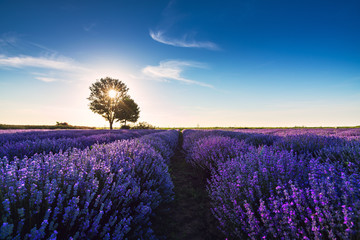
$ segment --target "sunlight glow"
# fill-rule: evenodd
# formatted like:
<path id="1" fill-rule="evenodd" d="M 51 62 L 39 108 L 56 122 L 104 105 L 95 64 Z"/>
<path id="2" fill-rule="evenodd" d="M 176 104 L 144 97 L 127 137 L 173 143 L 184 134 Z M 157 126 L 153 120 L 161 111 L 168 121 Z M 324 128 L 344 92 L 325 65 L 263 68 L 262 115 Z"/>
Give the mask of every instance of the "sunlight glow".
<path id="1" fill-rule="evenodd" d="M 115 98 L 117 94 L 117 92 L 113 89 L 112 89 L 108 91 L 108 94 L 110 98 Z"/>

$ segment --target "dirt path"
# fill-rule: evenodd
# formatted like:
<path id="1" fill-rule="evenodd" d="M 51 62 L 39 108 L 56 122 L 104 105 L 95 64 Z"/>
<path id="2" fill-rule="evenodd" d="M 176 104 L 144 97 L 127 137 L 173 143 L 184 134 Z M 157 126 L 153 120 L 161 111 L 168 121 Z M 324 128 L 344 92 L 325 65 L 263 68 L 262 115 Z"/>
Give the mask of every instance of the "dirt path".
<path id="1" fill-rule="evenodd" d="M 156 234 L 160 239 L 177 240 L 198 240 L 225 239 L 223 235 L 217 229 L 217 223 L 210 210 L 209 199 L 206 190 L 206 182 L 205 173 L 195 169 L 185 161 L 185 157 L 181 147 L 182 141 L 182 134 L 175 154 L 171 160 L 169 166 L 170 172 L 174 186 L 175 198 L 172 203 L 162 206 L 156 213 L 156 219 L 152 222 L 154 223 L 153 228 Z"/>

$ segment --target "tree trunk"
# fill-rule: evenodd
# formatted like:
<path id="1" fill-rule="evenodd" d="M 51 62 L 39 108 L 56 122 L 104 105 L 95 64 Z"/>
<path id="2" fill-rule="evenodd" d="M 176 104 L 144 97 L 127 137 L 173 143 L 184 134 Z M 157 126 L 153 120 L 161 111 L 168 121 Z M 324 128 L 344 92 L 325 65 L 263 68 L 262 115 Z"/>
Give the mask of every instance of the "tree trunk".
<path id="1" fill-rule="evenodd" d="M 113 122 L 109 121 L 110 126 L 110 130 L 114 129 L 113 128 Z"/>
<path id="2" fill-rule="evenodd" d="M 125 120 L 125 127 L 126 125 L 126 118 Z"/>

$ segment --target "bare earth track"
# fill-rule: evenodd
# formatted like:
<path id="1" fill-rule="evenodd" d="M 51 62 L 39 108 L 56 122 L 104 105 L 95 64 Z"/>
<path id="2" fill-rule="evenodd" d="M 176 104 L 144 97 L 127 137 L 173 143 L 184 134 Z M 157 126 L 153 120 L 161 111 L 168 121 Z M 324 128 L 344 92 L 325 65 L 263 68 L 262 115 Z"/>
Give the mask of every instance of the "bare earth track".
<path id="1" fill-rule="evenodd" d="M 156 215 L 152 222 L 154 223 L 153 228 L 156 234 L 160 239 L 177 240 L 197 240 L 226 239 L 217 228 L 217 224 L 216 220 L 212 215 L 210 208 L 209 198 L 206 191 L 206 173 L 196 169 L 186 162 L 184 154 L 182 150 L 182 135 L 180 135 L 180 141 L 174 156 L 170 160 L 169 168 L 173 183 L 175 196 L 174 201 L 169 204 L 162 205 L 156 212 Z"/>

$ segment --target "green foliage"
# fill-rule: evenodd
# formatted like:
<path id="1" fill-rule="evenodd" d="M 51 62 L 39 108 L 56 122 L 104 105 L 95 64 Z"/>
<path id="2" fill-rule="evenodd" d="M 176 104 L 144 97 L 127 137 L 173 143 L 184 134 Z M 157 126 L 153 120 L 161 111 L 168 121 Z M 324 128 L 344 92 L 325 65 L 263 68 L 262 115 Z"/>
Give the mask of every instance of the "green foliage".
<path id="1" fill-rule="evenodd" d="M 68 126 L 70 125 L 66 122 L 56 122 L 56 126 Z"/>
<path id="2" fill-rule="evenodd" d="M 125 97 L 119 104 L 116 108 L 115 111 L 115 117 L 116 121 L 118 121 L 124 124 L 125 127 L 127 122 L 135 122 L 138 120 L 140 111 L 138 106 L 135 102 L 134 100 L 129 97 Z"/>
<path id="3" fill-rule="evenodd" d="M 154 129 L 156 128 L 152 125 L 146 122 L 141 122 L 136 125 L 131 128 L 133 129 Z"/>
<path id="4" fill-rule="evenodd" d="M 113 122 L 115 121 L 115 110 L 121 108 L 122 100 L 129 97 L 127 94 L 128 90 L 127 86 L 121 81 L 117 79 L 113 79 L 108 77 L 102 78 L 91 85 L 90 88 L 91 93 L 88 99 L 90 102 L 89 106 L 91 110 L 95 113 L 99 114 L 103 117 L 108 121 L 110 125 L 110 129 L 112 129 Z M 109 91 L 115 91 L 116 95 L 112 97 L 109 96 Z"/>

